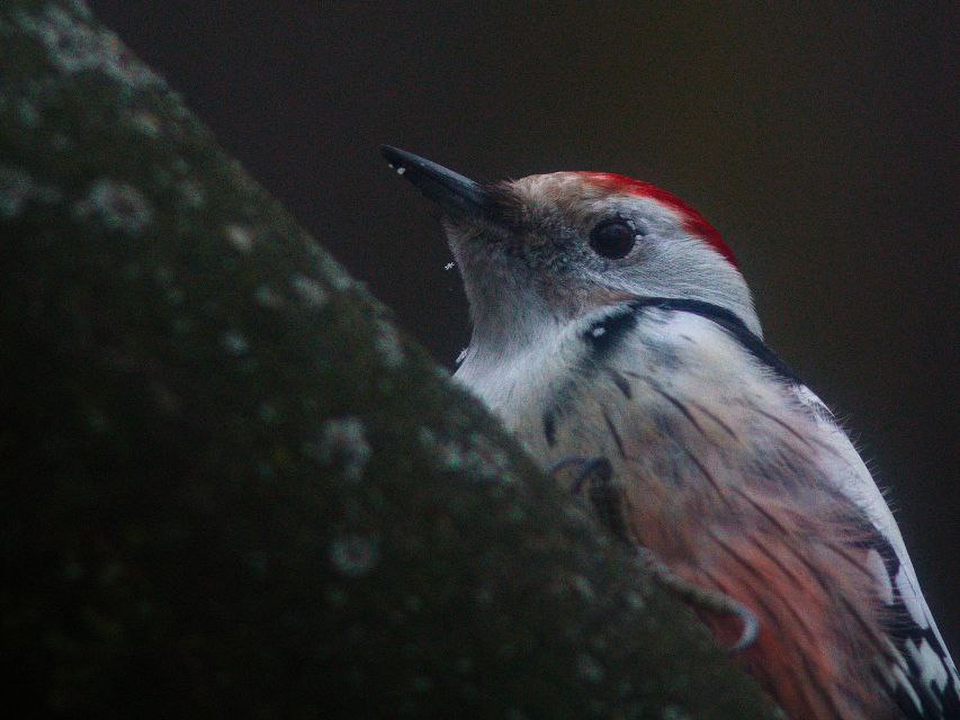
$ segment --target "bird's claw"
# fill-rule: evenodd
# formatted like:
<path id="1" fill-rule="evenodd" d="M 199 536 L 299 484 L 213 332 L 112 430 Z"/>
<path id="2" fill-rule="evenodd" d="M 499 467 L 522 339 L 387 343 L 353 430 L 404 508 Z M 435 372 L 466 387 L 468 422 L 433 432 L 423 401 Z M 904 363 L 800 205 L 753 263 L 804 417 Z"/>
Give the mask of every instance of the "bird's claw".
<path id="1" fill-rule="evenodd" d="M 560 473 L 569 468 L 578 466 L 578 471 L 571 485 L 572 494 L 578 495 L 587 479 L 595 475 L 600 482 L 609 482 L 612 476 L 612 467 L 609 461 L 604 457 L 597 457 L 589 458 L 578 456 L 572 456 L 563 459 L 554 464 L 547 472 L 553 478 L 559 478 Z"/>
<path id="2" fill-rule="evenodd" d="M 617 540 L 626 545 L 631 545 L 623 508 L 624 499 L 622 489 L 613 482 L 613 469 L 609 460 L 604 457 L 585 458 L 581 457 L 569 457 L 555 464 L 549 472 L 556 477 L 559 472 L 571 466 L 579 466 L 576 476 L 571 485 L 571 491 L 578 496 L 585 483 L 587 487 L 587 497 L 598 519 L 607 527 Z"/>
<path id="3" fill-rule="evenodd" d="M 753 611 L 727 594 L 699 586 L 675 574 L 646 547 L 637 547 L 637 559 L 659 584 L 690 603 L 716 613 L 738 617 L 741 624 L 741 634 L 737 641 L 725 650 L 732 655 L 750 647 L 756 642 L 760 628 L 759 620 Z M 612 482 L 612 465 L 605 457 L 568 457 L 554 464 L 548 472 L 557 479 L 562 471 L 572 467 L 578 467 L 577 473 L 571 485 L 572 492 L 578 495 L 589 478 L 588 497 L 598 518 L 602 521 L 620 542 L 629 545 L 633 545 L 629 537 L 622 506 L 623 500 L 622 490 Z"/>
<path id="4" fill-rule="evenodd" d="M 675 574 L 655 557 L 649 549 L 641 547 L 637 549 L 637 557 L 644 569 L 651 573 L 656 581 L 662 586 L 681 597 L 685 601 L 713 612 L 737 617 L 741 623 L 741 633 L 736 643 L 726 649 L 727 653 L 734 654 L 747 649 L 755 643 L 759 634 L 760 623 L 755 613 L 747 607 L 727 594 L 699 586 Z"/>

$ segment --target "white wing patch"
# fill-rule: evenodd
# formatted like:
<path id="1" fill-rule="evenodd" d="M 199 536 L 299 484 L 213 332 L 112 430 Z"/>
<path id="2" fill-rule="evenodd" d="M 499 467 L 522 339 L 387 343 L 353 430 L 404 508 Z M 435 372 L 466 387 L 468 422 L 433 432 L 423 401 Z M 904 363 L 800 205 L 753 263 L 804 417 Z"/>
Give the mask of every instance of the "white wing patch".
<path id="1" fill-rule="evenodd" d="M 923 674 L 921 678 L 924 683 L 935 689 L 942 691 L 946 688 L 949 678 L 948 671 L 938 654 L 926 639 L 922 639 L 918 642 L 913 640 L 906 641 L 907 646 L 921 670 Z"/>
<path id="2" fill-rule="evenodd" d="M 877 550 L 871 549 L 867 555 L 867 568 L 878 583 L 878 592 L 883 603 L 891 606 L 894 602 L 894 591 L 892 579 L 887 574 L 883 559 Z"/>
<path id="3" fill-rule="evenodd" d="M 932 624 L 929 612 L 914 579 L 904 566 L 900 570 L 896 577 L 896 585 L 900 595 L 912 620 L 921 627 Z"/>

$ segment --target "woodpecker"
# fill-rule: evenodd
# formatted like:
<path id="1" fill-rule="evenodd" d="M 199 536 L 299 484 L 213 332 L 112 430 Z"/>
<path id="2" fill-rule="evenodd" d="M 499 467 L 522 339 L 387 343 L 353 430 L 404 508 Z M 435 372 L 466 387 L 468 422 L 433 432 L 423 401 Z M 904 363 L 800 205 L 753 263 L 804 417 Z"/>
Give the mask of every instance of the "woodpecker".
<path id="1" fill-rule="evenodd" d="M 607 172 L 557 172 L 483 185 L 409 152 L 386 146 L 381 150 L 391 166 L 440 206 L 444 228 L 465 287 L 474 330 L 455 376 L 495 412 L 544 469 L 555 471 L 583 458 L 611 483 L 601 514 L 617 535 L 656 559 L 678 582 L 745 609 L 758 625 L 734 655 L 793 720 L 871 720 L 960 718 L 960 679 L 924 598 L 895 520 L 863 461 L 829 409 L 766 345 L 751 295 L 732 252 L 712 225 L 679 198 L 650 184 Z M 728 644 L 744 631 L 733 616 L 700 610 L 719 641 Z"/>

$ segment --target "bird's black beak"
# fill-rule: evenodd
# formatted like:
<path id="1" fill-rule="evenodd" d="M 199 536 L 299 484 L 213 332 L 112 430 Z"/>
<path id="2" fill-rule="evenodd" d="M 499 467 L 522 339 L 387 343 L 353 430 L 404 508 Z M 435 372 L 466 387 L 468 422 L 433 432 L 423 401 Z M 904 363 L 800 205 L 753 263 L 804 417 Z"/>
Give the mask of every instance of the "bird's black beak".
<path id="1" fill-rule="evenodd" d="M 497 222 L 497 205 L 482 185 L 459 174 L 424 158 L 394 147 L 385 145 L 380 147 L 382 154 L 394 170 L 405 177 L 420 189 L 423 194 L 438 204 L 443 211 L 452 215 Z"/>

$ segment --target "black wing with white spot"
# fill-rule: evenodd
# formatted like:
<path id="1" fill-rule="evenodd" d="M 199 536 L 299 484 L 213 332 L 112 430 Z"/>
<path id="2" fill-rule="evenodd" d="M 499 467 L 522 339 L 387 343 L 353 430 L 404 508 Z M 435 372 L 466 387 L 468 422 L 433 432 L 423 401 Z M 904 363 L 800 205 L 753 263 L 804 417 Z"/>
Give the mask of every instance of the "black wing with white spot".
<path id="1" fill-rule="evenodd" d="M 888 611 L 885 622 L 885 627 L 900 659 L 900 666 L 892 668 L 890 691 L 904 715 L 912 720 L 960 720 L 960 681 L 955 667 L 918 588 L 912 569 L 902 563 L 891 543 L 878 531 L 873 528 L 862 545 L 881 560 L 875 564 L 874 572 L 882 575 L 879 579 L 885 591 L 884 602 Z"/>

